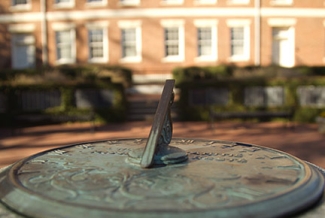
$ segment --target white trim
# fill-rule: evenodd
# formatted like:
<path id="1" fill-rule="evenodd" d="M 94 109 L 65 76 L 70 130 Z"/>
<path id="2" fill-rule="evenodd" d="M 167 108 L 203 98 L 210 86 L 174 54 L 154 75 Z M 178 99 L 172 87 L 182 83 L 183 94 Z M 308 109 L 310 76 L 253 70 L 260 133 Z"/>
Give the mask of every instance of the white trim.
<path id="1" fill-rule="evenodd" d="M 34 32 L 35 30 L 35 25 L 33 24 L 15 24 L 13 25 L 9 25 L 8 30 L 8 31 L 12 33 L 27 32 Z"/>
<path id="2" fill-rule="evenodd" d="M 89 2 L 86 0 L 86 4 L 85 2 L 86 7 L 99 7 L 106 6 L 108 4 L 107 0 L 102 0 L 99 2 Z"/>
<path id="3" fill-rule="evenodd" d="M 46 17 L 48 21 L 75 20 L 107 19 L 112 18 L 137 18 L 150 17 L 157 18 L 182 17 L 202 17 L 206 18 L 211 17 L 211 18 L 220 17 L 249 17 L 253 18 L 255 11 L 254 7 L 248 8 L 239 7 L 233 8 L 214 8 L 201 7 L 197 8 L 163 8 L 145 9 L 141 8 L 129 10 L 125 9 L 113 10 L 109 9 L 97 10 L 73 11 L 61 11 L 47 12 Z M 268 17 L 314 17 L 325 18 L 325 9 L 297 8 L 261 8 L 261 17 Z M 19 22 L 28 22 L 39 21 L 43 18 L 40 12 L 29 12 L 27 13 L 17 13 L 4 15 L 0 15 L 0 23 Z"/>
<path id="4" fill-rule="evenodd" d="M 206 18 L 211 17 L 211 18 L 222 17 L 249 17 L 253 18 L 255 13 L 255 8 L 242 8 L 238 7 L 234 8 L 212 8 L 200 7 L 198 8 L 174 8 L 136 9 L 129 10 L 125 9 L 113 10 L 109 9 L 97 10 L 73 11 L 61 11 L 47 12 L 46 17 L 48 21 L 83 20 L 118 18 L 138 18 L 149 17 L 158 18 L 181 17 L 195 17 L 197 18 L 202 17 Z M 294 8 L 261 8 L 261 17 L 296 17 L 325 18 L 325 9 L 318 9 L 304 8 L 300 9 Z M 19 13 L 0 15 L 0 23 L 19 22 L 29 22 L 40 21 L 43 15 L 39 12 L 28 12 L 26 13 Z"/>
<path id="5" fill-rule="evenodd" d="M 228 0 L 227 3 L 227 4 L 234 5 L 240 5 L 249 4 L 249 1 L 251 0 Z"/>
<path id="6" fill-rule="evenodd" d="M 8 15 L 0 15 L 0 23 L 8 23 L 17 22 L 21 23 L 28 22 L 34 22 L 41 21 L 42 17 L 42 13 L 37 12 L 37 13 L 32 12 L 28 13 L 30 12 L 26 13 L 16 13 Z"/>
<path id="7" fill-rule="evenodd" d="M 165 20 L 161 20 L 160 22 L 161 26 L 166 27 L 176 27 L 183 26 L 185 23 L 185 21 L 180 19 L 169 19 Z"/>
<path id="8" fill-rule="evenodd" d="M 194 25 L 197 27 L 206 27 L 217 26 L 219 22 L 217 19 L 198 19 L 194 20 Z"/>
<path id="9" fill-rule="evenodd" d="M 247 26 L 251 24 L 251 20 L 247 19 L 228 19 L 226 22 L 228 27 L 236 27 Z"/>
<path id="10" fill-rule="evenodd" d="M 195 5 L 212 5 L 217 3 L 217 0 L 194 0 Z"/>
<path id="11" fill-rule="evenodd" d="M 107 28 L 109 25 L 109 21 L 97 21 L 95 22 L 89 22 L 85 24 L 86 28 L 90 29 L 91 28 Z"/>
<path id="12" fill-rule="evenodd" d="M 142 22 L 139 20 L 120 20 L 122 21 L 118 21 L 118 27 L 121 28 L 136 28 L 141 26 Z"/>
<path id="13" fill-rule="evenodd" d="M 296 19 L 292 18 L 291 19 L 287 18 L 271 18 L 267 20 L 268 25 L 274 27 L 281 26 L 279 27 L 292 26 L 296 25 Z"/>
<path id="14" fill-rule="evenodd" d="M 274 0 L 270 0 L 270 4 L 276 6 L 285 6 L 292 5 L 293 4 L 293 0 L 286 0 L 286 2 Z"/>
<path id="15" fill-rule="evenodd" d="M 242 55 L 233 55 L 233 57 L 230 53 L 229 61 L 233 62 L 246 61 L 250 60 L 250 27 L 251 21 L 246 19 L 230 19 L 226 21 L 230 31 L 230 28 L 239 27 L 245 28 L 244 29 L 244 54 Z M 229 45 L 231 46 L 231 41 L 230 43 Z M 229 38 L 230 41 L 232 40 Z"/>
<path id="16" fill-rule="evenodd" d="M 180 5 L 184 3 L 184 0 L 161 0 L 160 3 L 162 5 Z"/>
<path id="17" fill-rule="evenodd" d="M 180 62 L 184 61 L 185 57 L 185 41 L 184 24 L 185 24 L 184 20 L 175 19 L 171 19 L 169 20 L 161 20 L 161 25 L 164 29 L 167 28 L 178 28 L 178 44 L 179 42 L 178 49 L 178 55 L 169 56 L 165 56 L 166 51 L 164 49 L 164 56 L 162 60 L 161 60 L 163 63 L 168 62 Z M 165 49 L 165 45 L 164 43 L 164 47 Z M 165 39 L 164 42 L 165 44 Z"/>
<path id="18" fill-rule="evenodd" d="M 91 63 L 107 63 L 108 61 L 108 50 L 109 52 L 108 43 L 108 32 L 107 28 L 108 26 L 108 22 L 91 22 L 93 23 L 88 23 L 86 24 L 88 36 L 88 62 Z M 101 58 L 91 58 L 90 55 L 90 49 L 89 34 L 89 30 L 100 29 L 103 31 L 103 42 L 102 40 L 103 46 L 102 44 L 103 50 L 103 57 Z"/>
<path id="19" fill-rule="evenodd" d="M 325 17 L 325 9 L 318 9 L 320 8 L 315 9 L 309 8 L 261 8 L 261 16 L 264 17 L 280 16 L 283 17 Z"/>
<path id="20" fill-rule="evenodd" d="M 119 5 L 124 6 L 135 6 L 140 5 L 140 0 L 119 0 Z"/>
<path id="21" fill-rule="evenodd" d="M 68 2 L 62 2 L 56 3 L 55 1 L 57 0 L 54 0 L 54 8 L 73 8 L 75 5 L 75 0 L 71 0 Z"/>
<path id="22" fill-rule="evenodd" d="M 76 25 L 72 23 L 53 23 L 52 26 L 53 30 L 58 31 L 64 30 L 73 29 L 77 26 Z"/>

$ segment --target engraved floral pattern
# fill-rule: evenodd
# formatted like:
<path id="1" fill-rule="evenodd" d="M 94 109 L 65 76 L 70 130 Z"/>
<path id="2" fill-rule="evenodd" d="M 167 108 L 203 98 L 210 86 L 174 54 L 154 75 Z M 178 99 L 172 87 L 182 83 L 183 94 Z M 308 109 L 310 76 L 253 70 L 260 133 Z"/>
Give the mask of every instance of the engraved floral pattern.
<path id="1" fill-rule="evenodd" d="M 189 162 L 172 166 L 144 170 L 138 167 L 126 163 L 127 153 L 138 147 L 141 140 L 124 140 L 111 142 L 109 141 L 64 148 L 52 151 L 36 157 L 25 163 L 19 170 L 19 180 L 24 187 L 54 199 L 86 205 L 94 205 L 105 208 L 146 210 L 150 204 L 150 210 L 168 209 L 175 210 L 182 210 L 207 209 L 227 207 L 234 205 L 251 203 L 255 201 L 259 201 L 279 193 L 298 182 L 304 175 L 299 163 L 285 155 L 255 147 L 250 147 L 211 141 L 178 140 L 172 141 L 171 145 L 183 146 L 189 157 Z M 198 146 L 201 142 L 203 146 Z"/>

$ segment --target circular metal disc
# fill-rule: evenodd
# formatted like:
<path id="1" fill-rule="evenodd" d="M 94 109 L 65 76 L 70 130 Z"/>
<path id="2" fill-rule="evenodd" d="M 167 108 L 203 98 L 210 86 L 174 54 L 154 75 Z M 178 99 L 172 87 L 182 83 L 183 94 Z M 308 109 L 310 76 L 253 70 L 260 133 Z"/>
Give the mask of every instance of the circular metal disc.
<path id="1" fill-rule="evenodd" d="M 316 170 L 297 158 L 279 151 L 259 146 L 233 142 L 189 139 L 173 139 L 170 145 L 186 150 L 189 161 L 178 164 L 143 169 L 138 166 L 128 162 L 128 153 L 145 146 L 146 139 L 121 139 L 123 140 L 95 142 L 64 147 L 59 149 L 47 151 L 30 157 L 17 163 L 0 173 L 0 195 L 2 203 L 12 210 L 25 216 L 39 217 L 169 217 L 276 217 L 296 214 L 317 202 L 321 197 L 324 191 L 324 177 Z"/>

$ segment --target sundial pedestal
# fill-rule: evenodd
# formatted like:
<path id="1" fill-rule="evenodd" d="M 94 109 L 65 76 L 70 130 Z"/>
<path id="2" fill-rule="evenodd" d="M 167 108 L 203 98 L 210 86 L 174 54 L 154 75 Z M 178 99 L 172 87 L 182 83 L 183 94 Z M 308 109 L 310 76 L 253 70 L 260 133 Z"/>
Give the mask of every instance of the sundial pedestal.
<path id="1" fill-rule="evenodd" d="M 64 218 L 87 217 L 102 217 L 147 218 L 155 217 L 159 218 L 170 217 L 180 218 L 203 217 L 208 218 L 220 217 L 224 218 L 251 217 L 286 217 L 291 216 L 303 218 L 323 217 L 325 213 L 324 186 L 324 171 L 284 152 L 256 145 L 236 142 L 185 138 L 172 138 L 172 125 L 170 117 L 170 106 L 172 102 L 172 90 L 170 81 L 164 89 L 162 103 L 158 107 L 153 126 L 148 138 L 140 139 L 121 139 L 77 144 L 43 152 L 24 159 L 0 171 L 0 217 L 11 218 L 34 217 L 39 218 L 60 217 Z"/>

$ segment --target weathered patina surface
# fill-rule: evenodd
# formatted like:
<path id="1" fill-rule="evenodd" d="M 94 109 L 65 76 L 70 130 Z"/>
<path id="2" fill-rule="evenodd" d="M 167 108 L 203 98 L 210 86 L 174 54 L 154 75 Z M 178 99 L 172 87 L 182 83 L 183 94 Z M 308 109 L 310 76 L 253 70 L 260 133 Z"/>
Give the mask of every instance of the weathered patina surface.
<path id="1" fill-rule="evenodd" d="M 126 139 L 121 140 L 97 142 L 77 145 L 49 151 L 33 156 L 16 164 L 1 174 L 0 192 L 2 201 L 11 208 L 32 217 L 71 217 L 86 216 L 153 217 L 173 216 L 178 217 L 196 217 L 201 215 L 205 217 L 240 217 L 257 215 L 259 217 L 274 217 L 303 209 L 317 201 L 323 192 L 324 180 L 320 173 L 298 159 L 282 152 L 262 147 L 234 142 L 188 139 L 173 139 L 169 145 L 185 150 L 188 156 L 188 161 L 182 163 L 143 169 L 128 162 L 128 152 L 145 146 L 147 139 Z"/>

